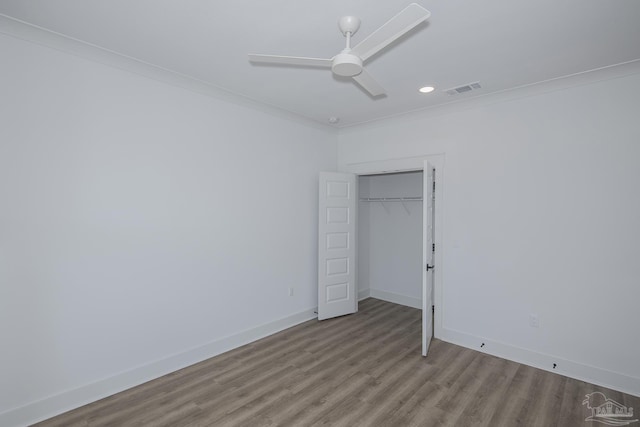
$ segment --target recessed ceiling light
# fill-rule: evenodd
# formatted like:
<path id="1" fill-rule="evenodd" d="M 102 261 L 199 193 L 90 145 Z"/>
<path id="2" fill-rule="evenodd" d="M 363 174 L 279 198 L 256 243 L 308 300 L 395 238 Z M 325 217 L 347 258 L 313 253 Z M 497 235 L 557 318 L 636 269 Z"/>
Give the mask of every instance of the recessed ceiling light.
<path id="1" fill-rule="evenodd" d="M 434 87 L 430 86 L 424 86 L 419 89 L 419 92 L 424 93 L 429 93 L 433 91 L 434 91 Z"/>
<path id="2" fill-rule="evenodd" d="M 329 123 L 334 124 L 338 123 L 340 119 L 337 117 L 333 116 L 328 118 Z"/>

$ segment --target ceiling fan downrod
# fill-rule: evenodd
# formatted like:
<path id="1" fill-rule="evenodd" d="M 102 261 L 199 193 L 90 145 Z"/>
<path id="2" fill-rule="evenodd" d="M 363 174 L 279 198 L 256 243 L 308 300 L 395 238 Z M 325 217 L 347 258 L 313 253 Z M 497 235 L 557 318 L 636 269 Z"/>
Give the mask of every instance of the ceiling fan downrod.
<path id="1" fill-rule="evenodd" d="M 345 77 L 352 77 L 361 73 L 363 64 L 361 59 L 357 56 L 351 53 L 351 37 L 359 28 L 361 22 L 360 19 L 354 16 L 343 16 L 338 21 L 338 25 L 340 30 L 346 38 L 346 47 L 337 55 L 333 58 L 331 67 L 333 72 L 337 75 Z"/>

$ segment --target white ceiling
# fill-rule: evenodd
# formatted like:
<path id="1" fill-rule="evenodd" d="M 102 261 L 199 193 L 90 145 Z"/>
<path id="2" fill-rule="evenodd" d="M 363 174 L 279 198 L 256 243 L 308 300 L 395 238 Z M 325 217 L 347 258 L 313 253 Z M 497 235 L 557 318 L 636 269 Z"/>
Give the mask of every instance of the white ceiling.
<path id="1" fill-rule="evenodd" d="M 216 86 L 326 124 L 330 116 L 340 117 L 339 126 L 346 126 L 595 69 L 640 59 L 640 0 L 486 0 L 482 1 L 426 0 L 417 2 L 433 13 L 429 20 L 366 62 L 367 69 L 387 91 L 387 97 L 373 99 L 349 79 L 339 80 L 327 70 L 249 64 L 246 53 L 258 53 L 331 58 L 344 47 L 344 39 L 337 27 L 337 18 L 343 15 L 356 15 L 363 21 L 352 41 L 356 44 L 410 3 L 402 0 L 369 1 L 359 0 L 32 0 L 0 0 L 0 13 L 209 83 Z M 483 89 L 451 98 L 443 90 L 479 80 Z M 418 94 L 417 89 L 426 84 L 435 86 L 437 91 L 428 95 Z"/>

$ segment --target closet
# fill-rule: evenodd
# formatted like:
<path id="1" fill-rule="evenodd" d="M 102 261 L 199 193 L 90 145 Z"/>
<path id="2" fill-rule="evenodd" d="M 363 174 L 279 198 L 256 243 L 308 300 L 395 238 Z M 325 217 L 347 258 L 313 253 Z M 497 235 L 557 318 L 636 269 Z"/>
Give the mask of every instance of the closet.
<path id="1" fill-rule="evenodd" d="M 358 176 L 358 271 L 357 286 L 359 299 L 368 296 L 421 309 L 422 296 L 423 210 L 423 171 L 398 173 Z"/>

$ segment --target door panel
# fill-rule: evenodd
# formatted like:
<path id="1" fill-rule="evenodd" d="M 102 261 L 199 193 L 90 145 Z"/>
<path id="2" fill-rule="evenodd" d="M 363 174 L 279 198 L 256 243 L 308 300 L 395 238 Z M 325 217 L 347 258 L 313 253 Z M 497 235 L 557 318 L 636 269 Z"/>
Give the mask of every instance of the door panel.
<path id="1" fill-rule="evenodd" d="M 342 301 L 348 299 L 349 283 L 342 283 L 340 284 L 331 285 L 327 286 L 327 301 L 330 302 Z"/>
<path id="2" fill-rule="evenodd" d="M 327 233 L 326 237 L 327 241 L 327 249 L 329 250 L 344 249 L 348 249 L 348 244 L 349 232 L 341 232 L 339 233 Z"/>
<path id="3" fill-rule="evenodd" d="M 318 319 L 320 320 L 357 312 L 357 299 L 355 263 L 356 213 L 357 199 L 356 176 L 352 174 L 325 172 L 321 172 L 319 182 L 319 233 L 318 240 L 319 244 L 318 257 Z"/>

